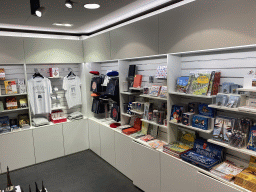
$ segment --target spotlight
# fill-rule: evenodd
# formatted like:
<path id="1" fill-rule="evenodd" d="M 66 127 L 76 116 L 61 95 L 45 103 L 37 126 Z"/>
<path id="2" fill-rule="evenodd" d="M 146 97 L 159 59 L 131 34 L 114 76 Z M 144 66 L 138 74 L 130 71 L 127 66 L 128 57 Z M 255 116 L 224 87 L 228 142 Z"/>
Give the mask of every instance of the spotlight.
<path id="1" fill-rule="evenodd" d="M 45 12 L 45 8 L 43 7 L 39 7 L 35 12 L 35 13 L 38 17 L 42 17 L 42 16 Z"/>
<path id="2" fill-rule="evenodd" d="M 66 0 L 65 5 L 66 7 L 71 9 L 72 7 L 73 9 L 73 2 L 70 0 Z"/>
<path id="3" fill-rule="evenodd" d="M 87 9 L 97 9 L 101 6 L 98 4 L 86 4 L 83 6 Z"/>

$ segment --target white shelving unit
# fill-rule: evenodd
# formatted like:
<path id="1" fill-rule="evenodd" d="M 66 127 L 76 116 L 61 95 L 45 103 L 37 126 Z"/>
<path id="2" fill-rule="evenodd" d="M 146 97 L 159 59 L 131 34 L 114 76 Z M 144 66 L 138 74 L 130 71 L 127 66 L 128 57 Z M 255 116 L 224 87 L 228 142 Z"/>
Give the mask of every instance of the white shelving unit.
<path id="1" fill-rule="evenodd" d="M 141 119 L 141 121 L 154 125 L 155 125 L 167 130 L 167 126 L 163 125 L 161 125 L 152 121 L 147 120 L 143 119 Z"/>
<path id="2" fill-rule="evenodd" d="M 0 97 L 5 97 L 18 96 L 23 96 L 27 95 L 27 93 L 24 93 L 20 94 L 14 94 L 4 95 L 0 95 Z"/>
<path id="3" fill-rule="evenodd" d="M 196 95 L 183 93 L 175 92 L 170 92 L 170 94 L 174 95 L 178 95 L 190 97 L 204 98 L 205 100 L 205 98 L 208 99 L 212 99 L 216 97 L 216 95 L 209 96 L 201 95 Z"/>
<path id="4" fill-rule="evenodd" d="M 121 115 L 129 117 L 130 117 L 134 116 L 126 113 L 125 113 L 121 113 Z"/>
<path id="5" fill-rule="evenodd" d="M 134 110 L 130 110 L 131 112 L 139 115 L 143 115 L 145 113 L 143 112 L 142 112 Z"/>
<path id="6" fill-rule="evenodd" d="M 167 101 L 167 98 L 155 97 L 147 95 L 142 94 L 142 95 L 139 96 L 142 97 L 155 100 L 160 100 Z"/>
<path id="7" fill-rule="evenodd" d="M 213 132 L 213 126 L 211 129 L 205 130 L 198 128 L 190 126 L 187 126 L 181 123 L 176 123 L 169 121 L 169 123 L 175 125 L 189 129 L 200 132 L 204 133 L 208 133 L 209 134 Z"/>
<path id="8" fill-rule="evenodd" d="M 27 107 L 25 108 L 20 108 L 7 110 L 1 111 L 0 114 L 5 113 L 15 112 L 18 111 L 26 110 L 30 109 Z"/>

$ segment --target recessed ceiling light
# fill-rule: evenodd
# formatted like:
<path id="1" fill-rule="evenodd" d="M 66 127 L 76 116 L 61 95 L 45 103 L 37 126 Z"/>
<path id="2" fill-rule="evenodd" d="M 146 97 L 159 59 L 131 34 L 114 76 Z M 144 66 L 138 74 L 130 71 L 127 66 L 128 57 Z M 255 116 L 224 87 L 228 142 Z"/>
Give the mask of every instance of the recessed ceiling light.
<path id="1" fill-rule="evenodd" d="M 45 8 L 43 7 L 39 7 L 35 12 L 35 13 L 38 17 L 42 17 L 42 16 L 45 12 Z"/>
<path id="2" fill-rule="evenodd" d="M 73 2 L 70 0 L 66 0 L 65 5 L 66 7 L 71 9 L 72 7 L 73 9 Z"/>
<path id="3" fill-rule="evenodd" d="M 52 25 L 58 26 L 71 27 L 73 26 L 73 24 L 63 23 L 53 23 Z"/>
<path id="4" fill-rule="evenodd" d="M 97 9 L 101 6 L 98 4 L 86 4 L 83 6 L 87 9 Z"/>

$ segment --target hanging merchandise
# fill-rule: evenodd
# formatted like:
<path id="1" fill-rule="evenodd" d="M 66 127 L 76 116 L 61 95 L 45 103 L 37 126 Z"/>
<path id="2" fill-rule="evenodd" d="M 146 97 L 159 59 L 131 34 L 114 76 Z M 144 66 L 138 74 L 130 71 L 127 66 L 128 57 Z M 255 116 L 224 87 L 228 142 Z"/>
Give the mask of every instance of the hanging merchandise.
<path id="1" fill-rule="evenodd" d="M 115 103 L 114 103 L 112 108 L 111 109 L 111 118 L 117 122 L 120 121 L 120 109 L 119 105 L 118 105 Z"/>
<path id="2" fill-rule="evenodd" d="M 91 111 L 96 114 L 104 113 L 105 111 L 105 109 L 104 102 L 96 97 L 94 97 L 93 100 L 92 107 Z"/>
<path id="3" fill-rule="evenodd" d="M 51 111 L 51 95 L 52 91 L 51 86 L 51 81 L 40 74 L 41 73 L 36 72 L 30 80 L 28 80 L 28 90 L 30 103 L 32 112 L 34 115 L 37 114 L 43 114 L 50 113 Z"/>
<path id="4" fill-rule="evenodd" d="M 103 77 L 99 76 L 96 76 L 92 78 L 91 82 L 91 86 L 90 90 L 95 93 L 99 93 L 103 91 L 102 85 L 103 81 Z"/>
<path id="5" fill-rule="evenodd" d="M 110 96 L 112 99 L 113 100 L 117 102 L 119 102 L 119 79 L 117 78 L 111 78 L 109 81 L 108 85 L 107 83 L 107 87 L 106 90 L 105 95 Z"/>
<path id="6" fill-rule="evenodd" d="M 63 78 L 63 88 L 65 91 L 65 96 L 67 101 L 68 107 L 69 108 L 76 107 L 74 106 L 80 105 L 82 104 L 81 97 L 81 87 L 80 89 L 81 82 L 80 78 L 77 76 L 71 71 L 68 75 Z"/>

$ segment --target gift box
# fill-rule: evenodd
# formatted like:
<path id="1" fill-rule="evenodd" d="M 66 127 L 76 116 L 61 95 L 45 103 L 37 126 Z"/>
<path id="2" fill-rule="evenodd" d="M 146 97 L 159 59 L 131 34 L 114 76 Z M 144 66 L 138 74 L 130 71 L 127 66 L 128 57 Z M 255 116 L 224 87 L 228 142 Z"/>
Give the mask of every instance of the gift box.
<path id="1" fill-rule="evenodd" d="M 209 117 L 204 116 L 200 115 L 194 115 L 192 121 L 192 126 L 198 128 L 205 130 L 208 130 L 210 128 L 211 124 L 211 118 Z"/>
<path id="2" fill-rule="evenodd" d="M 209 170 L 214 166 L 222 162 L 223 158 L 224 151 L 223 147 L 219 146 L 209 143 L 204 140 L 200 139 L 196 139 L 194 145 L 193 149 L 181 155 L 181 158 L 186 161 L 202 168 Z"/>
<path id="3" fill-rule="evenodd" d="M 182 116 L 182 124 L 189 126 L 192 126 L 192 121 L 194 113 L 186 112 L 188 113 L 183 113 Z"/>
<path id="4" fill-rule="evenodd" d="M 199 115 L 207 116 L 209 117 L 213 117 L 214 119 L 216 112 L 216 110 L 207 106 L 209 105 L 207 104 L 201 103 L 203 104 L 199 104 Z"/>

